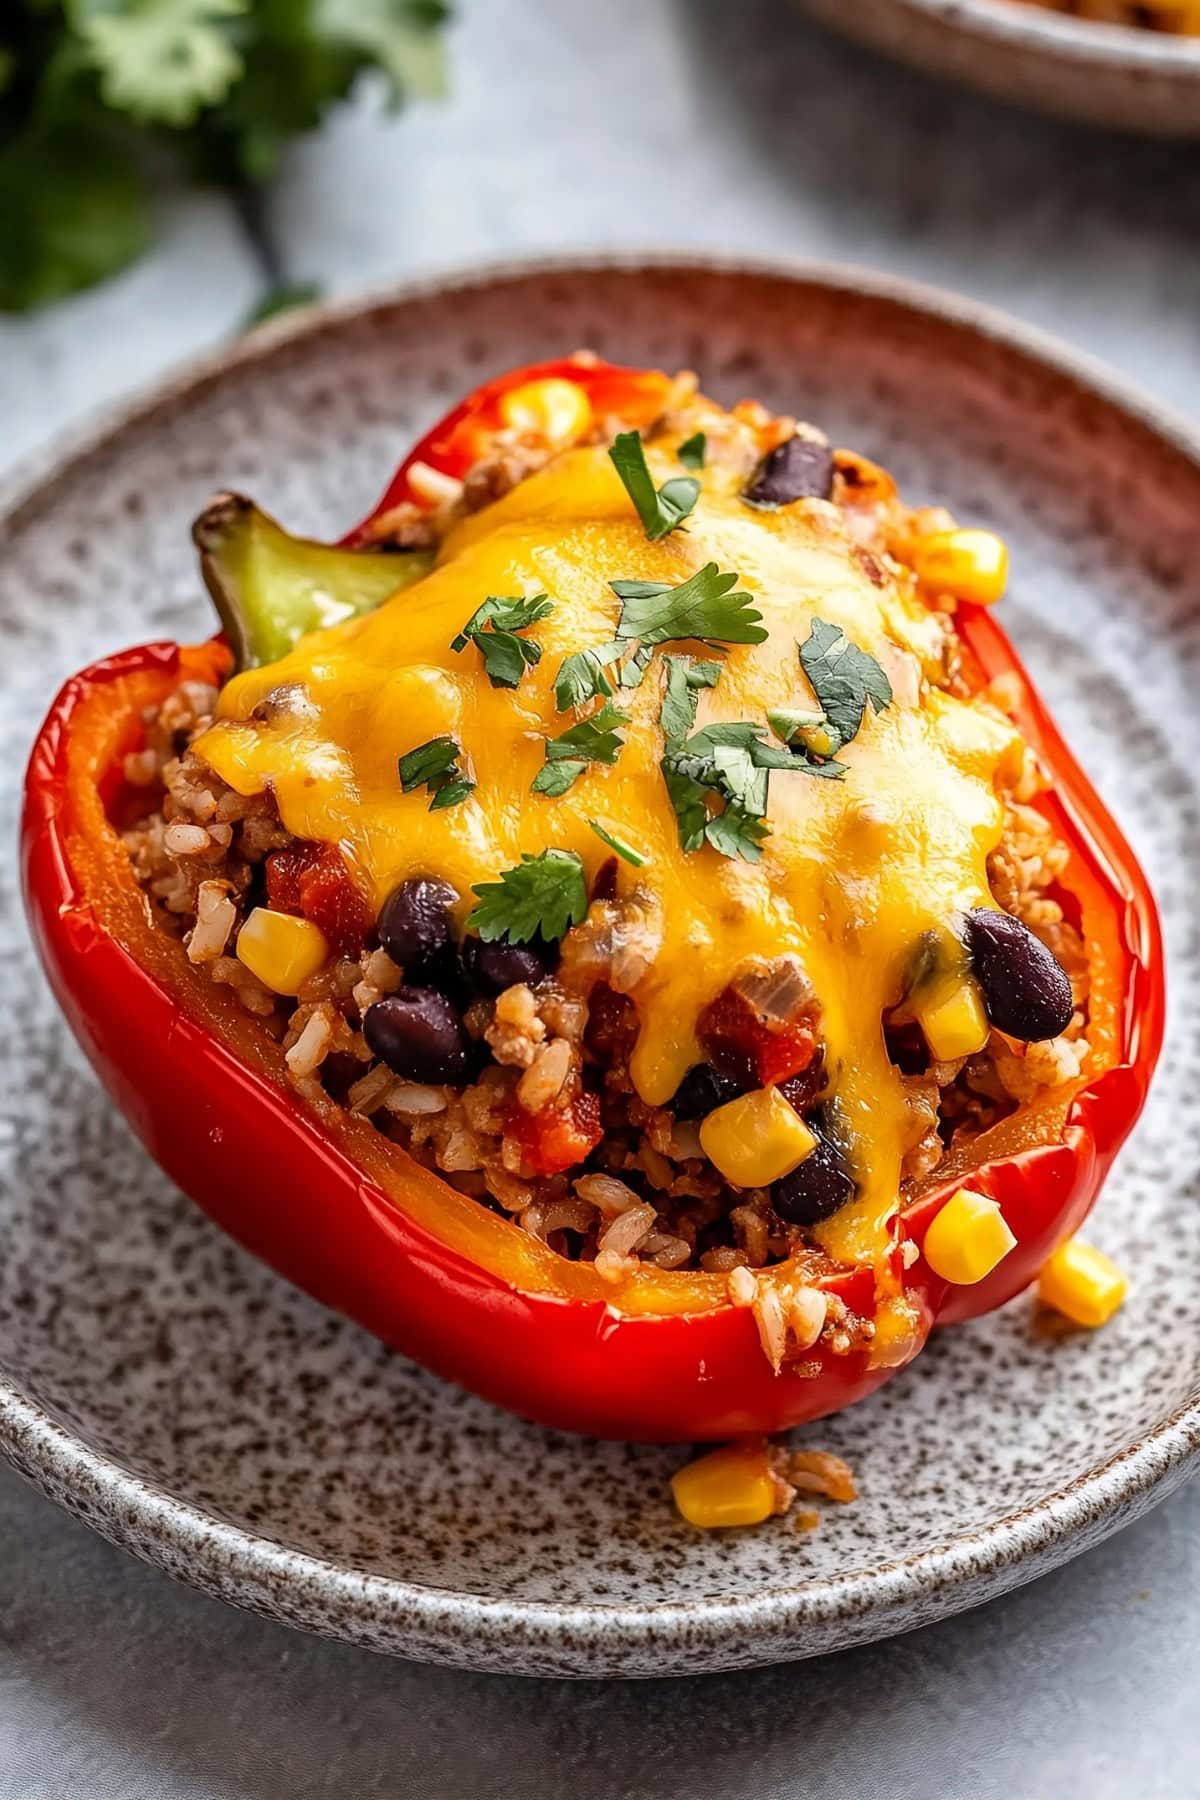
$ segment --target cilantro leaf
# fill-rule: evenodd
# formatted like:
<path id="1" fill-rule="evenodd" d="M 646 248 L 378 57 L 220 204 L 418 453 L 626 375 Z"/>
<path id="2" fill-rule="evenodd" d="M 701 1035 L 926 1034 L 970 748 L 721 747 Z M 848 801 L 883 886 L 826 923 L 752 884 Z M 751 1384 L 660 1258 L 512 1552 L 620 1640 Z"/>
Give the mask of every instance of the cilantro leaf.
<path id="1" fill-rule="evenodd" d="M 877 714 L 892 703 L 893 693 L 889 678 L 876 660 L 844 636 L 841 628 L 817 617 L 812 620 L 809 638 L 799 648 L 800 660 L 824 714 L 826 723 L 837 738 L 833 751 L 851 741 L 860 730 L 868 702 Z"/>
<path id="2" fill-rule="evenodd" d="M 720 664 L 712 661 L 699 661 L 684 655 L 672 655 L 665 659 L 667 673 L 665 693 L 660 711 L 660 721 L 667 741 L 682 741 L 694 727 L 699 694 L 702 689 L 715 687 L 720 675 Z"/>
<path id="3" fill-rule="evenodd" d="M 505 597 L 489 596 L 481 603 L 452 641 L 451 648 L 460 653 L 470 639 L 490 623 L 498 630 L 514 632 L 524 629 L 551 613 L 554 606 L 543 592 L 531 597 Z"/>
<path id="4" fill-rule="evenodd" d="M 709 726 L 682 743 L 669 741 L 661 764 L 668 792 L 677 816 L 681 844 L 685 851 L 696 850 L 705 839 L 723 855 L 758 861 L 758 846 L 769 833 L 765 822 L 769 779 L 766 766 L 759 766 L 755 755 L 767 747 L 761 744 L 761 728 L 749 722 L 732 721 Z M 709 797 L 724 801 L 723 811 L 713 817 L 708 806 Z"/>
<path id="5" fill-rule="evenodd" d="M 545 764 L 532 784 L 532 790 L 555 798 L 565 792 L 584 771 L 588 762 L 615 763 L 624 744 L 617 728 L 630 723 L 630 717 L 606 699 L 601 708 L 594 714 L 545 744 Z"/>
<path id="6" fill-rule="evenodd" d="M 437 29 L 450 18 L 450 7 L 439 0 L 317 0 L 317 14 L 322 32 L 365 57 L 382 70 L 388 82 L 393 106 L 399 103 L 408 92 L 433 100 L 444 96 L 446 89 L 445 65 Z"/>
<path id="7" fill-rule="evenodd" d="M 452 641 L 451 648 L 460 654 L 472 640 L 479 650 L 490 682 L 495 687 L 516 688 L 528 667 L 536 666 L 542 655 L 541 644 L 515 635 L 554 611 L 554 605 L 544 593 L 529 598 L 488 596 L 480 605 Z"/>
<path id="8" fill-rule="evenodd" d="M 693 470 L 699 470 L 704 467 L 706 455 L 706 434 L 702 431 L 698 431 L 679 445 L 677 452 L 678 460 L 686 467 Z"/>
<path id="9" fill-rule="evenodd" d="M 548 941 L 562 937 L 569 925 L 581 922 L 588 909 L 588 892 L 582 864 L 576 853 L 549 848 L 536 857 L 525 852 L 518 866 L 502 872 L 496 882 L 476 884 L 473 890 L 479 901 L 465 923 L 487 943 L 504 939 L 513 943 L 528 942 L 539 934 Z"/>
<path id="10" fill-rule="evenodd" d="M 705 828 L 705 836 L 710 845 L 724 856 L 755 863 L 761 859 L 761 844 L 769 834 L 765 821 L 737 805 L 727 805 L 723 812 L 709 820 Z"/>
<path id="11" fill-rule="evenodd" d="M 549 798 L 561 797 L 587 769 L 586 759 L 568 759 L 545 763 L 531 785 L 531 790 Z"/>
<path id="12" fill-rule="evenodd" d="M 814 761 L 802 750 L 798 752 L 765 741 L 762 727 L 751 721 L 718 721 L 683 740 L 666 729 L 686 716 L 688 701 L 679 689 L 683 677 L 677 676 L 675 697 L 668 691 L 661 714 L 667 739 L 660 765 L 678 824 L 681 845 L 686 852 L 698 849 L 705 840 L 723 855 L 759 861 L 761 844 L 769 834 L 767 822 L 770 771 L 779 770 L 832 779 L 844 778 L 846 767 L 830 760 Z M 714 815 L 709 804 L 715 799 L 724 802 L 722 810 Z M 715 665 L 698 664 L 695 669 L 712 669 Z"/>
<path id="13" fill-rule="evenodd" d="M 134 163 L 99 133 L 71 126 L 27 129 L 0 146 L 0 311 L 21 311 L 44 305 L 109 277 L 137 259 L 148 247 L 152 233 L 151 209 Z"/>
<path id="14" fill-rule="evenodd" d="M 636 850 L 624 840 L 609 831 L 593 818 L 587 821 L 591 830 L 620 857 L 633 866 L 639 868 L 646 866 L 649 860 L 644 854 Z"/>
<path id="15" fill-rule="evenodd" d="M 720 572 L 716 563 L 710 563 L 679 585 L 627 580 L 609 582 L 612 589 L 623 602 L 617 633 L 619 639 L 637 638 L 646 647 L 673 640 L 695 639 L 711 644 L 757 644 L 769 637 L 747 592 L 734 592 L 739 576 Z"/>
<path id="16" fill-rule="evenodd" d="M 399 758 L 398 768 L 402 791 L 407 793 L 422 786 L 427 788 L 431 796 L 429 810 L 441 810 L 461 802 L 474 790 L 476 783 L 458 767 L 458 759 L 462 754 L 461 748 L 451 736 L 447 735 L 432 739 Z"/>
<path id="17" fill-rule="evenodd" d="M 669 752 L 662 759 L 660 765 L 671 804 L 675 813 L 681 848 L 687 853 L 697 851 L 704 842 L 705 829 L 709 818 L 705 785 L 680 765 L 678 759 Z"/>
<path id="18" fill-rule="evenodd" d="M 640 687 L 653 655 L 654 645 L 638 645 L 623 663 L 617 675 L 618 685 L 627 689 L 635 689 Z"/>
<path id="19" fill-rule="evenodd" d="M 625 646 L 618 642 L 612 642 L 597 649 L 577 652 L 566 658 L 561 666 L 555 681 L 555 697 L 558 710 L 566 711 L 584 704 L 593 697 L 610 697 L 613 689 L 603 671 L 624 654 Z"/>
<path id="20" fill-rule="evenodd" d="M 648 467 L 640 434 L 634 430 L 618 434 L 609 452 L 610 458 L 638 513 L 648 539 L 654 542 L 679 527 L 694 508 L 700 492 L 700 483 L 693 477 L 676 477 L 656 490 Z"/>
<path id="21" fill-rule="evenodd" d="M 248 12 L 248 0 L 118 0 L 104 7 L 76 5 L 76 26 L 86 59 L 98 72 L 103 101 L 140 123 L 180 128 L 194 124 L 203 109 L 221 102 L 241 75 L 244 67 L 228 22 Z"/>

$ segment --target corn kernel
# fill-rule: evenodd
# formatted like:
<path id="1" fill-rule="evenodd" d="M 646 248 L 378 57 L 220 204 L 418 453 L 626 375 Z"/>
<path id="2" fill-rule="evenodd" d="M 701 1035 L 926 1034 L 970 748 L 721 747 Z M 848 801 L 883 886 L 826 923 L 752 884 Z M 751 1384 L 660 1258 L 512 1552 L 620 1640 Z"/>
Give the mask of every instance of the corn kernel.
<path id="1" fill-rule="evenodd" d="M 791 1172 L 815 1147 L 816 1140 L 805 1123 L 776 1087 L 766 1087 L 741 1096 L 711 1111 L 700 1125 L 699 1136 L 704 1152 L 722 1174 L 737 1187 L 763 1187 Z"/>
<path id="2" fill-rule="evenodd" d="M 765 1442 L 726 1445 L 684 1466 L 670 1478 L 676 1507 L 688 1523 L 703 1528 L 731 1527 L 759 1524 L 777 1511 L 777 1487 L 770 1470 Z"/>
<path id="3" fill-rule="evenodd" d="M 308 919 L 259 907 L 253 910 L 242 927 L 236 942 L 236 957 L 265 985 L 277 994 L 294 996 L 304 981 L 317 972 L 329 957 L 329 946 L 320 929 Z"/>
<path id="4" fill-rule="evenodd" d="M 975 529 L 955 529 L 920 536 L 913 543 L 913 567 L 921 584 L 934 591 L 951 595 L 957 599 L 987 606 L 1000 599 L 1006 589 L 1008 574 L 1008 550 L 1003 540 L 991 531 Z"/>
<path id="5" fill-rule="evenodd" d="M 540 438 L 557 447 L 578 441 L 592 425 L 592 407 L 585 391 L 579 384 L 560 378 L 548 378 L 522 384 L 504 393 L 498 404 L 503 423 L 522 434 Z"/>
<path id="6" fill-rule="evenodd" d="M 931 1054 L 938 1061 L 949 1061 L 974 1054 L 983 1049 L 988 1039 L 990 1029 L 979 988 L 974 980 L 967 978 L 943 997 L 917 1009 L 917 1017 Z"/>
<path id="7" fill-rule="evenodd" d="M 1014 1247 L 1017 1241 L 994 1199 L 961 1187 L 946 1202 L 929 1227 L 925 1237 L 923 1249 L 925 1260 L 935 1274 L 956 1285 L 973 1285 L 986 1277 Z"/>
<path id="8" fill-rule="evenodd" d="M 1106 1323 L 1121 1306 L 1127 1291 L 1127 1280 L 1118 1267 L 1102 1252 L 1073 1238 L 1053 1253 L 1041 1270 L 1038 1292 L 1042 1301 L 1082 1327 L 1096 1328 Z"/>

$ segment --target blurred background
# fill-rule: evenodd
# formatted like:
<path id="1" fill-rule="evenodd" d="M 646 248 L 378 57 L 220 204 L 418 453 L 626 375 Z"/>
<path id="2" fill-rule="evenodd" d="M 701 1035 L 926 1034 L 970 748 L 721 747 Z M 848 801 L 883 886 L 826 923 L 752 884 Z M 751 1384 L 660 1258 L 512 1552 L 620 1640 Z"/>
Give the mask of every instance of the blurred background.
<path id="1" fill-rule="evenodd" d="M 338 297 L 452 264 L 555 248 L 687 246 L 849 260 L 944 284 L 1002 305 L 1098 354 L 1185 409 L 1200 401 L 1200 147 L 1086 133 L 915 75 L 831 37 L 784 0 L 460 0 L 443 28 L 438 5 L 326 0 L 321 8 L 277 0 L 253 11 L 286 24 L 251 63 L 255 106 L 278 124 L 274 139 L 246 141 L 243 119 L 201 109 L 212 130 L 139 130 L 150 145 L 150 215 L 134 224 L 67 189 L 49 228 L 87 268 L 122 254 L 121 229 L 147 244 L 137 262 L 86 293 L 17 314 L 0 312 L 1 459 L 10 466 L 65 421 L 238 332 L 258 305 L 290 288 Z M 65 275 L 19 232 L 23 171 L 0 164 L 0 298 L 27 303 Z M 110 47 L 124 104 L 178 108 L 179 70 L 135 37 L 133 96 L 120 85 L 131 47 Z M 226 187 L 185 186 L 163 140 L 185 143 L 191 166 L 217 165 Z M 223 0 L 162 0 L 171 16 L 218 14 Z M 295 39 L 297 18 L 331 15 L 334 37 Z M 181 104 L 215 78 L 199 46 Z M 237 180 L 245 166 L 273 171 L 259 188 Z M 98 164 L 111 174 L 118 148 L 111 136 Z M 292 135 L 323 113 L 319 130 Z M 332 98 L 353 79 L 352 99 Z"/>

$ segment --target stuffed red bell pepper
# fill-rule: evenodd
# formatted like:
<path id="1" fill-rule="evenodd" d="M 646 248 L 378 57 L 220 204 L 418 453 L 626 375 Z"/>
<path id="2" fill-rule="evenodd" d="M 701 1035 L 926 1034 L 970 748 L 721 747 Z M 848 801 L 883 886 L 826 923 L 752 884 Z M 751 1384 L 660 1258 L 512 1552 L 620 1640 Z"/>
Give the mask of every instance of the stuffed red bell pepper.
<path id="1" fill-rule="evenodd" d="M 166 1170 L 225 1228 L 295 1282 L 445 1376 L 548 1425 L 644 1440 L 701 1440 L 780 1430 L 857 1401 L 918 1352 L 932 1325 L 987 1311 L 1021 1290 L 1078 1226 L 1142 1104 L 1163 1029 L 1161 955 L 1153 901 L 1129 849 L 1061 740 L 988 608 L 1005 585 L 1004 545 L 934 509 L 910 510 L 883 469 L 751 401 L 723 410 L 688 378 L 616 368 L 581 356 L 509 374 L 482 387 L 416 447 L 373 514 L 339 547 L 293 539 L 243 498 L 220 496 L 194 530 L 225 633 L 197 649 L 155 643 L 84 670 L 57 697 L 30 760 L 25 837 L 28 906 L 54 990 L 107 1087 Z"/>

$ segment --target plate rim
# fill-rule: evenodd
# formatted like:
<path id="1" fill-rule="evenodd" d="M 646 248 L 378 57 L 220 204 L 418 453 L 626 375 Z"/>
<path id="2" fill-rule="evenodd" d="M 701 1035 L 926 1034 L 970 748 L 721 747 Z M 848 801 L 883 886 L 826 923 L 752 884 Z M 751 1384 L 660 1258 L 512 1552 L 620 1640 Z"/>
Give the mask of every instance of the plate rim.
<path id="1" fill-rule="evenodd" d="M 783 1649 L 784 1657 L 821 1652 L 820 1628 L 840 1625 L 839 1643 L 901 1630 L 886 1618 L 936 1591 L 940 1616 L 960 1611 L 1073 1555 L 1085 1527 L 1094 1542 L 1172 1491 L 1200 1457 L 1200 1389 L 1139 1438 L 1034 1502 L 898 1560 L 722 1599 L 711 1597 L 644 1605 L 516 1600 L 428 1586 L 401 1576 L 362 1571 L 234 1524 L 122 1466 L 115 1456 L 87 1444 L 0 1371 L 0 1452 L 42 1492 L 127 1550 L 211 1595 L 326 1635 L 379 1648 L 379 1617 L 400 1616 L 438 1641 L 423 1644 L 419 1654 L 480 1669 L 490 1655 L 543 1642 L 565 1659 L 606 1639 L 624 1648 L 703 1624 L 706 1653 L 696 1668 L 721 1668 L 721 1649 L 764 1631 L 760 1661 L 775 1660 L 772 1633 L 813 1631 L 812 1647 Z M 455 264 L 346 299 L 302 309 L 194 358 L 53 436 L 0 483 L 0 539 L 20 529 L 26 514 L 52 503 L 57 486 L 104 446 L 239 369 L 265 360 L 284 347 L 377 313 L 444 294 L 528 279 L 604 272 L 715 274 L 793 282 L 881 301 L 973 333 L 1102 399 L 1200 469 L 1200 429 L 1097 359 L 987 303 L 923 283 L 840 262 L 660 248 L 567 252 Z M 915 0 L 943 12 L 958 0 Z"/>

